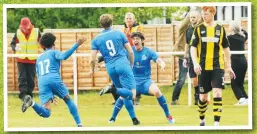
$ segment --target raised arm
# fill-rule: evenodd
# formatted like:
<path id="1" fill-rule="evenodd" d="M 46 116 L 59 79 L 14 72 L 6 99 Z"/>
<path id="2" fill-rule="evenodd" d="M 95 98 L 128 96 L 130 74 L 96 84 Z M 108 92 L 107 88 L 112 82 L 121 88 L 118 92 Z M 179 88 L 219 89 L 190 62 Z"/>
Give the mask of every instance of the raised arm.
<path id="1" fill-rule="evenodd" d="M 179 35 L 180 35 L 185 32 L 188 27 L 190 23 L 189 12 L 179 26 L 178 31 L 179 31 Z"/>
<path id="2" fill-rule="evenodd" d="M 85 40 L 86 42 L 86 38 L 82 38 L 78 40 L 77 43 L 75 43 L 72 47 L 72 48 L 67 51 L 63 53 L 58 53 L 55 55 L 56 59 L 61 60 L 65 60 L 69 58 L 72 54 L 80 45 L 84 43 Z"/>
<path id="3" fill-rule="evenodd" d="M 71 49 L 67 50 L 68 51 L 61 53 L 63 52 L 58 53 L 55 55 L 56 59 L 60 60 L 64 60 L 68 59 L 79 46 L 76 42 L 72 47 Z"/>

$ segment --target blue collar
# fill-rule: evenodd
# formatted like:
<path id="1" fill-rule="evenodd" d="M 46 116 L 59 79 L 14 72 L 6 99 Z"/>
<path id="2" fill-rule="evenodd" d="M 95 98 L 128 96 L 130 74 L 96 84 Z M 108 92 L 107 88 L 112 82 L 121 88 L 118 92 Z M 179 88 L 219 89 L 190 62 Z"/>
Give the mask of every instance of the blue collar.
<path id="1" fill-rule="evenodd" d="M 108 32 L 114 29 L 110 28 L 109 28 L 104 30 L 103 29 L 102 33 Z"/>

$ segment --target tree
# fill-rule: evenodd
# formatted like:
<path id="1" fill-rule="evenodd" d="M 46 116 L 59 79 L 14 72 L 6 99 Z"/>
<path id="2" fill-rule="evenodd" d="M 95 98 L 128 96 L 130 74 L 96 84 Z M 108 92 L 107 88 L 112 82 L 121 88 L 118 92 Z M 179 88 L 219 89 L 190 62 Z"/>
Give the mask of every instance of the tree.
<path id="1" fill-rule="evenodd" d="M 128 12 L 132 12 L 136 15 L 137 22 L 143 23 L 147 21 L 156 17 L 163 17 L 163 7 L 136 7 L 138 8 L 132 7 L 103 7 L 99 8 L 91 7 L 85 8 L 15 8 L 9 8 L 7 11 L 7 32 L 16 32 L 17 28 L 19 27 L 19 23 L 22 17 L 28 17 L 31 19 L 32 23 L 36 27 L 40 28 L 41 32 L 44 29 L 57 29 L 80 28 L 96 28 L 100 27 L 99 22 L 99 15 L 106 13 L 114 15 L 114 25 L 122 25 L 124 22 L 124 15 Z M 171 14 L 178 11 L 180 12 L 181 16 L 183 12 L 187 11 L 187 7 L 166 7 L 166 11 L 167 17 L 171 17 Z"/>

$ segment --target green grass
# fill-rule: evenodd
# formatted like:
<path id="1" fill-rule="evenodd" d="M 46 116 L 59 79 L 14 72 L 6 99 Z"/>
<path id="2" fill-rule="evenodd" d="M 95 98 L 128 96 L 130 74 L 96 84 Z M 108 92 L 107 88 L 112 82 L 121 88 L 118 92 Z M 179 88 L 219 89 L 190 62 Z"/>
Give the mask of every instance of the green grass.
<path id="1" fill-rule="evenodd" d="M 256 99 L 257 91 L 255 83 L 257 83 L 256 79 L 257 65 L 257 61 L 256 56 L 257 58 L 256 36 L 257 30 L 256 26 L 257 10 L 257 1 L 252 1 L 252 43 L 253 71 L 252 69 L 253 77 L 253 84 L 252 93 L 253 101 L 253 116 L 252 114 L 253 122 L 253 130 L 247 131 L 243 130 L 237 131 L 227 131 L 229 130 L 223 131 L 215 131 L 211 130 L 207 131 L 174 131 L 120 131 L 114 132 L 115 131 L 110 131 L 86 132 L 87 131 L 79 132 L 27 132 L 24 133 L 34 134 L 42 133 L 47 134 L 61 134 L 65 133 L 66 134 L 70 133 L 75 134 L 106 134 L 131 134 L 129 133 L 138 134 L 164 134 L 162 133 L 169 134 L 173 133 L 186 134 L 193 134 L 191 133 L 200 134 L 207 134 L 205 133 L 214 134 L 232 134 L 236 133 L 240 134 L 245 133 L 257 133 L 256 128 L 257 128 L 256 121 L 257 123 L 256 113 L 257 109 L 256 104 Z M 180 0 L 175 1 L 169 0 L 113 0 L 75 0 L 25 0 L 21 1 L 13 0 L 1 0 L 2 3 L 17 4 L 22 3 L 20 4 L 33 3 L 66 3 L 90 3 L 88 2 L 97 3 L 109 3 L 113 2 L 122 3 L 134 3 L 147 2 L 151 3 L 156 2 L 156 3 L 165 2 L 195 2 L 195 0 L 190 0 L 186 1 Z M 9 127 L 16 116 L 14 112 L 16 111 L 18 113 L 20 110 L 20 102 L 18 101 L 16 96 L 8 96 L 10 97 L 8 101 L 14 101 L 13 103 L 7 102 L 11 108 L 7 109 L 13 114 L 9 113 Z M 4 109 L 3 105 L 4 101 L 3 88 L 4 83 L 3 82 L 3 69 L 2 69 L 0 71 L 1 78 L 0 76 L 0 93 L 2 97 L 0 97 L 0 115 L 2 122 L 0 122 L 0 126 L 1 130 L 0 133 L 4 133 L 4 120 L 3 122 L 4 114 Z M 53 124 L 57 124 L 56 122 L 60 123 L 62 121 L 55 121 L 54 119 L 58 110 L 53 107 L 52 115 L 50 119 L 42 119 L 42 121 L 46 122 Z M 234 98 L 232 93 L 227 90 L 225 92 L 229 92 L 227 96 L 224 97 L 225 103 L 229 103 L 228 105 L 232 104 L 236 102 Z M 36 120 L 41 119 L 33 113 L 29 114 L 29 112 L 33 112 L 29 108 L 28 113 L 23 114 L 19 113 L 20 116 L 23 116 L 32 120 Z M 222 121 L 224 120 L 237 118 L 238 115 L 232 118 L 229 118 L 224 115 L 227 111 L 227 108 L 225 107 L 222 117 Z M 238 2 L 238 0 L 212 0 L 211 2 Z M 103 96 L 106 98 L 106 102 L 102 102 L 108 106 L 112 101 L 108 96 Z M 0 24 L 2 25 L 3 19 L 3 6 L 1 6 L 0 14 L 1 18 Z M 168 97 L 167 99 L 170 104 L 171 90 L 164 95 Z M 3 45 L 1 45 L 0 50 L 0 57 L 3 57 Z M 0 66 L 3 68 L 3 58 L 0 58 Z M 3 37 L 3 27 L 0 27 L 1 32 L 0 33 L 2 39 Z M 142 107 L 143 105 L 143 101 L 146 102 L 147 97 L 142 98 Z M 199 2 L 210 2 L 209 0 L 200 0 Z M 80 113 L 84 116 L 90 116 L 89 114 Z M 241 2 L 249 2 L 249 0 L 241 0 Z M 238 111 L 236 108 L 231 114 L 235 114 L 233 113 Z M 20 122 L 19 126 L 26 123 L 25 121 L 21 123 Z M 173 107 L 170 107 L 170 110 L 175 114 L 173 111 Z M 3 44 L 3 40 L 4 39 L 0 40 L 0 44 Z M 88 120 L 83 124 L 89 124 Z M 57 107 L 64 106 L 64 104 L 61 104 Z M 33 114 L 33 118 L 29 117 L 28 116 Z M 69 126 L 74 125 L 72 121 Z M 83 96 L 83 100 L 88 100 Z M 186 102 L 180 102 L 186 105 Z M 16 132 L 23 134 L 24 132 Z M 96 96 L 98 94 L 92 94 Z M 155 101 L 154 104 L 158 104 Z M 187 110 L 186 108 L 182 111 Z M 154 100 L 153 98 L 149 100 Z M 110 109 L 104 111 L 109 111 Z M 69 115 L 65 117 L 70 117 Z M 16 119 L 17 121 L 20 117 Z M 183 99 L 181 95 L 181 99 Z M 245 114 L 246 112 L 242 113 Z M 36 122 L 39 123 L 40 121 Z"/>
<path id="2" fill-rule="evenodd" d="M 72 127 L 76 125 L 66 106 L 64 102 L 59 99 L 59 105 L 52 105 L 52 113 L 50 118 L 46 119 L 40 117 L 30 108 L 24 113 L 21 112 L 21 103 L 17 96 L 18 95 L 10 94 L 8 96 L 8 128 L 25 127 Z M 124 106 L 114 124 L 108 124 L 108 120 L 112 114 L 113 106 L 111 104 L 113 100 L 111 95 L 105 95 L 100 97 L 96 91 L 92 91 L 88 92 L 80 93 L 78 97 L 78 106 L 81 118 L 84 126 L 88 127 L 111 126 L 132 126 L 132 123 Z M 198 114 L 196 106 L 187 107 L 187 92 L 186 87 L 183 88 L 181 93 L 180 100 L 180 105 L 176 106 L 171 106 L 171 96 L 174 86 L 166 86 L 161 88 L 162 92 L 166 98 L 170 111 L 176 120 L 176 124 L 171 125 L 174 126 L 198 126 L 199 124 Z M 233 104 L 237 102 L 229 85 L 227 88 L 223 93 L 224 99 L 223 104 L 224 104 L 222 116 L 221 121 L 221 125 L 226 126 L 248 126 L 248 106 L 234 106 Z M 167 126 L 169 125 L 166 119 L 162 110 L 158 104 L 157 100 L 153 97 L 149 96 L 142 96 L 141 105 L 135 107 L 136 112 L 137 116 L 141 122 L 141 126 Z M 212 105 L 210 105 L 208 110 L 206 114 L 207 125 L 212 126 L 213 124 L 213 120 Z M 36 96 L 34 101 L 39 102 L 38 96 Z"/>

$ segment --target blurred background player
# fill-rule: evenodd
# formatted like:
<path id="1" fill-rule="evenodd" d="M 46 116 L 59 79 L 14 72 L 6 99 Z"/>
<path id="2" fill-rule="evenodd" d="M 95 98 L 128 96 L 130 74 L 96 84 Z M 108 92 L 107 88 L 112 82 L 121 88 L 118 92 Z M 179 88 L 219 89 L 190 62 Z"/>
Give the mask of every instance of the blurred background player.
<path id="1" fill-rule="evenodd" d="M 23 17 L 20 22 L 20 24 L 19 28 L 12 39 L 11 44 L 12 50 L 17 54 L 38 54 L 39 50 L 39 42 L 41 35 L 39 29 L 34 27 L 31 23 L 30 19 L 26 17 Z M 18 57 L 16 58 L 17 62 L 18 74 L 18 85 L 20 93 L 19 92 L 19 97 L 22 101 L 23 103 L 25 95 L 31 95 L 29 96 L 34 97 L 32 93 L 34 89 L 35 85 L 34 81 L 36 73 L 36 69 L 35 65 L 37 57 L 26 57 L 22 56 L 24 57 Z"/>
<path id="2" fill-rule="evenodd" d="M 152 60 L 158 64 L 162 71 L 165 67 L 165 63 L 157 54 L 157 53 L 150 49 L 146 47 L 144 47 L 144 41 L 145 39 L 143 34 L 139 32 L 133 32 L 131 36 L 134 45 L 132 48 L 134 52 L 135 59 L 133 69 L 133 73 L 135 77 L 136 83 L 136 88 L 137 94 L 141 94 L 154 96 L 156 97 L 159 104 L 162 108 L 169 123 L 175 123 L 175 119 L 173 119 L 169 111 L 167 103 L 165 98 L 162 94 L 160 90 L 154 82 L 152 81 L 151 76 L 151 60 Z M 115 105 L 113 113 L 111 119 L 108 121 L 113 122 L 115 121 L 117 116 L 123 105 L 123 98 L 120 97 L 116 102 Z"/>
<path id="3" fill-rule="evenodd" d="M 193 63 L 190 54 L 190 43 L 191 39 L 194 29 L 201 21 L 202 20 L 199 11 L 195 10 L 190 12 L 190 23 L 191 23 L 186 31 L 186 41 L 187 45 L 185 47 L 185 53 L 183 62 L 183 66 L 187 68 L 188 68 L 189 74 L 189 76 L 192 80 L 193 86 L 195 90 L 194 98 L 195 100 L 194 104 L 197 105 L 199 100 L 199 93 L 198 78 L 195 72 L 194 71 Z"/>
<path id="4" fill-rule="evenodd" d="M 177 46 L 182 46 L 182 44 L 187 44 L 182 47 L 186 48 L 182 50 L 185 51 L 184 58 L 180 57 L 182 56 L 178 56 L 179 58 L 179 77 L 177 82 L 174 88 L 172 95 L 172 100 L 171 105 L 178 105 L 179 103 L 179 98 L 181 91 L 182 88 L 185 82 L 188 70 L 189 70 L 189 75 L 191 79 L 192 77 L 193 84 L 195 91 L 194 97 L 195 99 L 195 103 L 193 104 L 197 105 L 199 97 L 199 88 L 197 79 L 197 75 L 195 73 L 193 69 L 193 63 L 192 63 L 189 51 L 189 46 L 190 42 L 193 32 L 194 28 L 202 21 L 201 16 L 198 10 L 195 10 L 199 8 L 197 7 L 191 7 L 191 9 L 187 16 L 186 17 L 182 22 L 179 28 L 179 35 L 182 36 L 181 39 L 178 40 L 175 45 L 175 50 L 179 47 L 176 47 Z"/>
<path id="5" fill-rule="evenodd" d="M 134 32 L 143 32 L 143 26 L 137 23 L 136 20 L 135 15 L 131 12 L 129 12 L 125 14 L 124 25 L 123 31 L 125 34 L 131 46 L 133 46 L 132 37 L 131 39 L 131 34 Z M 100 96 L 104 94 L 105 93 L 112 93 L 113 97 L 115 101 L 113 104 L 115 104 L 116 100 L 119 98 L 119 94 L 118 96 L 115 91 L 115 87 L 112 83 L 111 85 L 108 85 L 101 90 L 99 94 L 100 94 Z M 135 100 L 134 101 L 134 105 L 139 105 L 140 101 L 141 95 L 137 95 Z M 99 62 L 103 61 L 103 58 L 99 57 L 98 59 L 98 63 Z"/>
<path id="6" fill-rule="evenodd" d="M 112 15 L 108 14 L 104 14 L 100 16 L 100 23 L 104 30 L 96 37 L 92 40 L 91 45 L 91 62 L 90 60 L 91 73 L 93 73 L 95 68 L 97 51 L 100 51 L 104 59 L 108 74 L 116 87 L 114 92 L 115 92 L 119 95 L 124 98 L 124 103 L 127 110 L 131 118 L 134 125 L 139 125 L 140 123 L 136 117 L 132 101 L 136 96 L 136 85 L 132 69 L 134 61 L 134 54 L 132 49 L 124 33 L 118 31 L 111 28 L 113 20 Z M 130 56 L 128 61 L 127 53 Z"/>
<path id="7" fill-rule="evenodd" d="M 71 56 L 72 54 L 86 39 L 84 38 L 79 39 L 73 46 L 71 49 L 63 53 L 62 53 L 54 48 L 55 44 L 56 36 L 51 33 L 46 33 L 40 38 L 40 43 L 43 49 L 45 50 L 44 53 L 39 56 L 36 63 L 36 67 L 38 79 L 39 95 L 41 105 L 38 104 L 33 101 L 30 95 L 26 95 L 24 101 L 23 108 L 22 106 L 22 111 L 25 112 L 26 111 L 28 107 L 33 106 L 32 107 L 37 114 L 42 117 L 46 118 L 50 117 L 51 113 L 51 104 L 54 100 L 54 95 L 56 95 L 62 99 L 63 99 L 66 104 L 78 127 L 82 127 L 82 125 L 78 111 L 76 106 L 72 100 L 69 95 L 68 89 L 67 88 L 61 79 L 60 72 L 59 73 L 60 68 L 60 64 L 61 60 L 65 60 Z"/>
<path id="8" fill-rule="evenodd" d="M 229 43 L 227 39 L 225 30 L 223 26 L 214 22 L 214 16 L 216 13 L 216 6 L 202 6 L 202 17 L 204 22 L 195 28 L 192 38 L 190 51 L 194 67 L 194 70 L 199 76 L 200 97 L 198 105 L 199 108 L 200 126 L 205 126 L 205 113 L 207 109 L 208 103 L 207 105 L 208 92 L 212 90 L 213 92 L 213 104 L 214 122 L 214 126 L 219 126 L 220 119 L 222 110 L 222 89 L 224 89 L 224 71 L 225 67 L 224 62 L 224 58 L 226 61 L 226 68 L 230 75 L 231 79 L 235 79 L 235 75 L 231 67 L 230 60 L 230 54 Z M 224 50 L 224 56 L 222 55 Z"/>
<path id="9" fill-rule="evenodd" d="M 248 96 L 244 88 L 244 81 L 247 69 L 247 62 L 246 58 L 244 54 L 233 54 L 231 57 L 231 62 L 232 68 L 235 73 L 236 77 L 236 79 L 231 79 L 231 86 L 235 96 L 239 102 L 235 104 L 237 105 L 247 105 L 248 103 Z M 230 27 L 231 35 L 228 36 L 228 41 L 229 39 L 230 46 L 229 46 L 231 51 L 244 51 L 245 49 L 245 45 L 248 38 L 248 35 L 246 31 L 242 29 L 241 25 L 238 22 L 234 21 L 230 24 Z"/>

